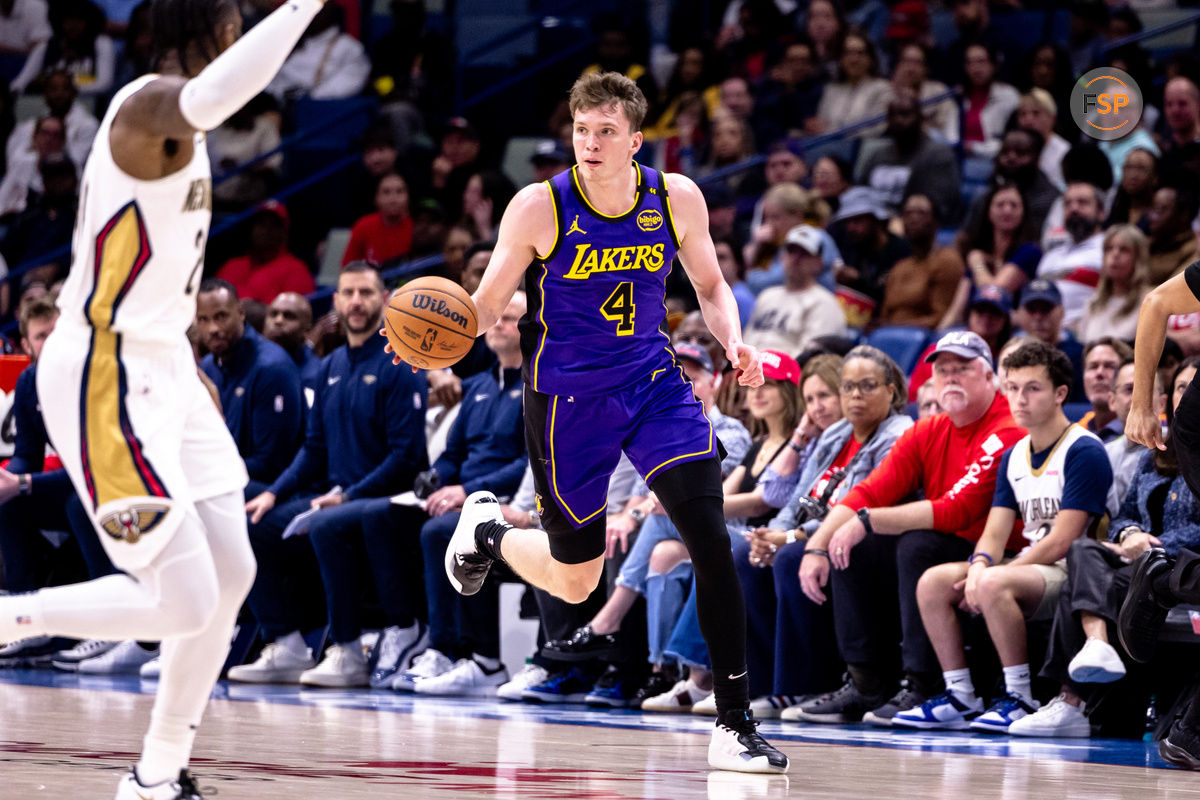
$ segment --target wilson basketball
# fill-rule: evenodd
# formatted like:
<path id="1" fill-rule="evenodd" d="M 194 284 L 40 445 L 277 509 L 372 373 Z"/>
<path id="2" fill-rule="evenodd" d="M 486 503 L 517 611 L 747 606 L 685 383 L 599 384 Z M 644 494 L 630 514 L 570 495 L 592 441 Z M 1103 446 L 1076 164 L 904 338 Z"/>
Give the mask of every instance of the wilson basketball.
<path id="1" fill-rule="evenodd" d="M 456 363 L 470 350 L 476 337 L 478 324 L 476 309 L 471 298 L 460 285 L 442 277 L 422 277 L 405 284 L 390 300 L 384 312 L 384 326 L 393 351 L 409 364 L 424 369 L 439 369 Z"/>

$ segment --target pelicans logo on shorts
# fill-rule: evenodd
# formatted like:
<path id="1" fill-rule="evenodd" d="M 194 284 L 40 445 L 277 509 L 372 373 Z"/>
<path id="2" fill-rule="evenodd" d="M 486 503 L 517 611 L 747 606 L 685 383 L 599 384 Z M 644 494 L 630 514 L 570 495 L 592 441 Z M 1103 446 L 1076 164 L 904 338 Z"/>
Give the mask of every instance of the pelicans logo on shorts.
<path id="1" fill-rule="evenodd" d="M 100 525 L 113 539 L 136 545 L 141 538 L 151 532 L 163 521 L 170 509 L 168 505 L 134 505 L 126 509 L 107 514 L 99 520 Z"/>

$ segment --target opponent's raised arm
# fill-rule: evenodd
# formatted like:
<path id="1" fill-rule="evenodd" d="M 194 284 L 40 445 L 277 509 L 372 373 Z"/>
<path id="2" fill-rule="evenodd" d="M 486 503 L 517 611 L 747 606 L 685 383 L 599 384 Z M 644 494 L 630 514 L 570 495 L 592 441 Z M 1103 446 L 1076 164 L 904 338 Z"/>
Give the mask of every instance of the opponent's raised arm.
<path id="1" fill-rule="evenodd" d="M 288 0 L 190 79 L 183 76 L 164 76 L 147 84 L 124 103 L 114 119 L 114 127 L 136 131 L 146 136 L 179 139 L 189 137 L 196 131 L 207 131 L 216 128 L 267 87 L 313 19 L 324 5 L 323 0 Z"/>
<path id="2" fill-rule="evenodd" d="M 711 333 L 725 346 L 730 363 L 742 372 L 738 382 L 751 386 L 763 383 L 761 361 L 756 350 L 743 342 L 736 301 L 720 270 L 710 233 L 707 208 L 704 198 L 696 184 L 687 177 L 674 173 L 666 175 L 673 223 L 680 242 L 679 258 L 696 291 L 702 315 Z"/>
<path id="3" fill-rule="evenodd" d="M 529 265 L 541 256 L 549 256 L 557 240 L 556 217 L 549 188 L 543 183 L 528 185 L 518 192 L 504 212 L 491 258 L 473 298 L 478 316 L 477 335 L 481 336 L 500 318 L 520 283 Z"/>

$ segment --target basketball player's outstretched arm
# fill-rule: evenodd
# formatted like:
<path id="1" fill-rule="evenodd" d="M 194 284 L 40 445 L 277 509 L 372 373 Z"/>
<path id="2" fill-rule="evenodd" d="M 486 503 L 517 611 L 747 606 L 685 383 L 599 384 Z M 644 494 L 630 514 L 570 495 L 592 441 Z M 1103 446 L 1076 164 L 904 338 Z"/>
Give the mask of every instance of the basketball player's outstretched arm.
<path id="1" fill-rule="evenodd" d="M 288 0 L 217 57 L 194 77 L 164 75 L 148 83 L 124 102 L 113 121 L 110 143 L 117 165 L 137 178 L 162 158 L 163 141 L 188 139 L 197 131 L 207 131 L 217 127 L 268 86 L 309 24 L 323 6 L 323 0 Z"/>
<path id="2" fill-rule="evenodd" d="M 1165 449 L 1162 439 L 1161 424 L 1153 406 L 1153 392 L 1155 374 L 1162 352 L 1169 316 L 1200 312 L 1200 303 L 1186 281 L 1185 274 L 1181 273 L 1169 279 L 1148 294 L 1140 308 L 1135 342 L 1135 374 L 1132 404 L 1125 427 L 1125 432 L 1129 440 L 1151 448 Z"/>
<path id="3" fill-rule="evenodd" d="M 549 188 L 543 183 L 535 183 L 521 189 L 506 208 L 500 224 L 495 248 L 478 288 L 472 298 L 476 307 L 478 320 L 477 335 L 481 336 L 498 321 L 520 284 L 529 265 L 540 256 L 549 255 L 557 239 L 555 212 Z"/>
<path id="4" fill-rule="evenodd" d="M 756 350 L 743 342 L 736 302 L 720 270 L 710 233 L 707 207 L 699 189 L 693 181 L 682 175 L 671 173 L 666 175 L 672 218 L 680 242 L 679 259 L 696 291 L 703 317 L 710 331 L 726 348 L 728 361 L 736 368 L 743 371 L 738 380 L 743 386 L 759 386 L 763 381 L 761 360 Z"/>

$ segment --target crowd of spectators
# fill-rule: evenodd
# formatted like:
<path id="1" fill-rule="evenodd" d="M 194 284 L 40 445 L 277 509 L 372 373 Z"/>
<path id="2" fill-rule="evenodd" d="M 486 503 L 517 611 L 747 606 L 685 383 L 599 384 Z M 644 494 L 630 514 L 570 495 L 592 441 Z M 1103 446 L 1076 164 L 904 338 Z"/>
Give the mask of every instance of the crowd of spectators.
<path id="1" fill-rule="evenodd" d="M 1136 4 L 1066 3 L 1070 34 L 1057 41 L 1005 41 L 994 23 L 1013 4 L 733 0 L 707 33 L 687 24 L 642 59 L 628 26 L 599 20 L 594 65 L 635 79 L 651 103 L 640 162 L 693 176 L 704 189 L 717 259 L 737 301 L 747 341 L 765 351 L 765 387 L 740 389 L 679 268 L 667 280 L 667 309 L 678 357 L 726 448 L 726 518 L 748 605 L 753 709 L 759 717 L 985 730 L 1040 735 L 1141 732 L 1120 708 L 1178 694 L 1177 674 L 1138 673 L 1111 633 L 1119 602 L 1099 591 L 1151 547 L 1198 547 L 1189 492 L 1170 453 L 1148 453 L 1124 439 L 1138 310 L 1148 291 L 1187 270 L 1200 253 L 1200 65 L 1187 53 L 1163 57 L 1115 40 L 1143 28 Z M 247 607 L 266 646 L 229 679 L 623 706 L 660 711 L 712 711 L 707 655 L 698 632 L 687 552 L 652 494 L 625 462 L 609 485 L 609 582 L 578 607 L 534 591 L 544 645 L 516 675 L 500 663 L 497 582 L 470 598 L 457 597 L 441 577 L 441 553 L 468 492 L 493 490 L 513 524 L 538 524 L 521 429 L 518 319 L 526 312 L 523 294 L 455 368 L 414 376 L 387 363 L 377 331 L 387 290 L 380 272 L 429 256 L 430 270 L 475 289 L 517 182 L 546 179 L 572 166 L 571 127 L 561 102 L 549 110 L 528 164 L 497 163 L 502 149 L 483 120 L 449 115 L 453 66 L 420 1 L 392 0 L 393 29 L 370 45 L 357 2 L 329 2 L 265 95 L 208 137 L 217 214 L 246 213 L 244 248 L 225 252 L 199 291 L 194 344 L 252 476 L 246 504 L 260 570 Z M 0 257 L 25 270 L 0 292 L 0 313 L 20 322 L 14 345 L 36 357 L 36 329 L 54 316 L 47 300 L 66 271 L 81 166 L 112 90 L 147 66 L 146 7 L 75 0 L 0 2 L 0 51 L 17 55 L 0 98 Z M 0 469 L 0 550 L 8 590 L 104 571 L 50 467 L 30 453 L 44 445 L 22 421 L 11 473 Z M 327 198 L 322 230 L 296 232 L 312 215 L 271 198 L 286 174 L 276 150 L 300 102 L 365 96 L 377 102 L 338 198 Z M 1081 133 L 1066 110 L 1075 76 L 1100 65 L 1124 68 L 1138 79 L 1147 105 L 1138 129 L 1122 140 L 1097 143 Z M 153 644 L 40 642 L 0 649 L 0 664 L 51 660 L 63 669 L 154 672 Z M 1168 421 L 1200 354 L 1200 314 L 1172 318 L 1156 394 Z M 28 548 L 33 500 L 55 506 L 65 533 Z M 334 263 L 333 310 L 315 319 L 309 300 L 318 263 Z M 1022 467 L 1034 482 L 1052 461 L 1061 477 L 1031 503 L 1016 479 Z M 14 110 L 39 96 L 44 107 L 18 122 Z M 37 417 L 18 385 L 18 415 Z M 897 328 L 919 345 L 894 348 Z M 28 490 L 17 474 L 42 474 Z M 935 39 L 931 14 L 947 23 Z"/>

